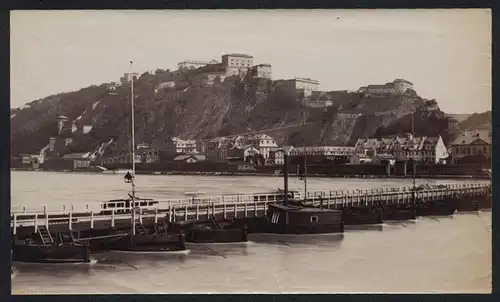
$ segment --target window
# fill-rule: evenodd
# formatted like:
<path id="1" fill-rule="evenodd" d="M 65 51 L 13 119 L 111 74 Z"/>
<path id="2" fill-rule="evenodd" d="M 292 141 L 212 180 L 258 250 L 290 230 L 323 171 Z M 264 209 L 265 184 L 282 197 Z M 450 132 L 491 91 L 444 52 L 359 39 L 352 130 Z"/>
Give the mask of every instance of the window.
<path id="1" fill-rule="evenodd" d="M 279 212 L 274 212 L 272 216 L 271 222 L 274 223 L 278 223 L 279 219 Z"/>
<path id="2" fill-rule="evenodd" d="M 319 221 L 318 216 L 311 216 L 310 218 L 310 222 L 317 223 Z"/>

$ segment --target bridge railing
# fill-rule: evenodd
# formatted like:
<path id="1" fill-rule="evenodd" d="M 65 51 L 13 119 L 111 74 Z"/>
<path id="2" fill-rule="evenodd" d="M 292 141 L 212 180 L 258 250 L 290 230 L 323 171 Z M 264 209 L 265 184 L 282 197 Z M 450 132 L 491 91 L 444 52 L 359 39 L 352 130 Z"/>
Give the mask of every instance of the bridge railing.
<path id="1" fill-rule="evenodd" d="M 254 193 L 256 194 L 213 196 L 206 196 L 166 200 L 157 200 L 159 203 L 152 208 L 166 209 L 177 207 L 212 204 L 222 204 L 226 203 L 231 204 L 237 203 L 242 204 L 251 203 L 257 201 L 264 201 L 269 202 L 278 201 L 280 198 L 278 193 Z M 344 190 L 329 190 L 313 191 L 307 192 L 307 201 L 319 201 L 320 199 L 339 200 L 343 198 L 368 199 L 381 194 L 383 196 L 401 194 L 401 198 L 407 198 L 407 195 L 411 195 L 413 188 L 409 186 L 403 187 Z M 82 213 L 88 213 L 92 212 L 97 213 L 104 210 L 101 203 L 94 203 L 90 204 L 86 204 L 54 206 L 50 207 L 46 205 L 38 208 L 29 208 L 25 206 L 11 208 L 11 214 L 27 215 L 36 213 L 41 214 L 65 214 L 81 212 Z M 417 191 L 418 196 L 430 197 L 438 197 L 455 192 L 462 194 L 479 194 L 491 189 L 491 183 L 474 183 L 472 184 L 450 184 L 446 185 L 430 186 Z M 117 211 L 122 210 L 130 210 L 127 208 L 115 208 Z M 303 193 L 300 193 L 299 199 L 304 199 Z"/>

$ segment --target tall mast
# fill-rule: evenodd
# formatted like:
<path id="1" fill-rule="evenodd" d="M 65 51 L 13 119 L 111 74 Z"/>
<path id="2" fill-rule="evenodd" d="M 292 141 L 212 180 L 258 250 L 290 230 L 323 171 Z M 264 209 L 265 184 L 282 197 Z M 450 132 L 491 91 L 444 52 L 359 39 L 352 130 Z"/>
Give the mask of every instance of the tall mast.
<path id="1" fill-rule="evenodd" d="M 132 220 L 132 233 L 134 236 L 136 232 L 135 210 L 135 117 L 134 94 L 134 80 L 133 65 L 133 61 L 130 61 L 130 71 L 131 93 L 131 132 L 132 154 L 132 178 L 131 182 L 132 188 L 132 200 L 131 204 Z"/>
<path id="2" fill-rule="evenodd" d="M 307 151 L 305 146 L 304 148 L 304 177 L 303 175 L 304 183 L 304 202 L 307 202 Z M 305 89 L 304 92 L 302 95 L 302 120 L 303 128 L 306 122 L 305 115 Z M 303 130 L 304 132 L 304 127 Z"/>
<path id="3" fill-rule="evenodd" d="M 412 155 L 413 161 L 412 173 L 413 189 L 415 189 L 416 185 L 416 166 L 415 159 L 416 151 L 414 147 L 413 150 L 414 148 Z M 415 139 L 414 120 L 414 113 L 413 111 L 411 116 L 412 130 L 412 135 L 413 139 Z"/>

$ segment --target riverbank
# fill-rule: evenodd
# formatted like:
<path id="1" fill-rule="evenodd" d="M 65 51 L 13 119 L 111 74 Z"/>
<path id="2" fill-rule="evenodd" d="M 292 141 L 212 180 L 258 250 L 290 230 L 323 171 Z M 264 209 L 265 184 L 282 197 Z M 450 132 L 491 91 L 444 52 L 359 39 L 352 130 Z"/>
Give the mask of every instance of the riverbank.
<path id="1" fill-rule="evenodd" d="M 136 171 L 136 175 L 175 175 L 198 176 L 250 176 L 273 177 L 282 177 L 282 174 L 250 172 L 209 172 L 187 171 Z M 336 178 L 349 178 L 372 179 L 411 179 L 413 175 L 356 175 L 358 174 L 351 175 L 329 174 L 308 174 L 307 177 Z M 422 178 L 431 179 L 490 179 L 490 177 L 486 175 L 441 175 L 419 174 L 414 177 L 420 179 Z M 92 170 L 47 170 L 23 168 L 11 168 L 11 171 L 25 171 L 48 172 L 82 173 L 90 173 L 121 174 L 117 171 L 111 170 L 104 171 Z M 291 172 L 290 177 L 298 177 L 300 176 Z"/>

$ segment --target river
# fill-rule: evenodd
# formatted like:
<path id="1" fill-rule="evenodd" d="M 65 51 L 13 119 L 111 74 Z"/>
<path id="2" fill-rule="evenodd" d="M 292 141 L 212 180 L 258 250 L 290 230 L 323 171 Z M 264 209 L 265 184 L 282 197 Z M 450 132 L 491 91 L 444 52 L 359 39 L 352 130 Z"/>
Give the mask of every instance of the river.
<path id="1" fill-rule="evenodd" d="M 344 234 L 291 236 L 251 234 L 247 244 L 188 244 L 189 254 L 134 254 L 113 252 L 94 255 L 98 262 L 92 265 L 63 265 L 15 264 L 18 271 L 12 282 L 12 294 L 184 293 L 213 292 L 231 293 L 328 292 L 460 292 L 491 293 L 491 211 L 482 211 L 478 213 L 462 213 L 443 218 L 421 218 L 414 222 L 386 223 L 381 227 L 364 227 L 348 228 Z M 35 172 L 11 172 L 11 185 L 12 207 L 17 208 L 23 206 L 39 208 L 44 205 L 48 206 L 96 204 L 104 200 L 126 196 L 131 185 L 124 183 L 123 175 Z M 140 175 L 137 179 L 137 196 L 165 200 L 185 197 L 186 192 L 204 195 L 239 194 L 272 191 L 283 187 L 281 177 L 164 176 Z M 344 190 L 407 186 L 411 186 L 411 179 L 310 178 L 307 185 L 310 190 Z M 417 179 L 417 183 L 460 183 L 464 180 L 437 180 Z M 295 178 L 290 178 L 290 189 L 303 190 L 303 182 Z"/>

